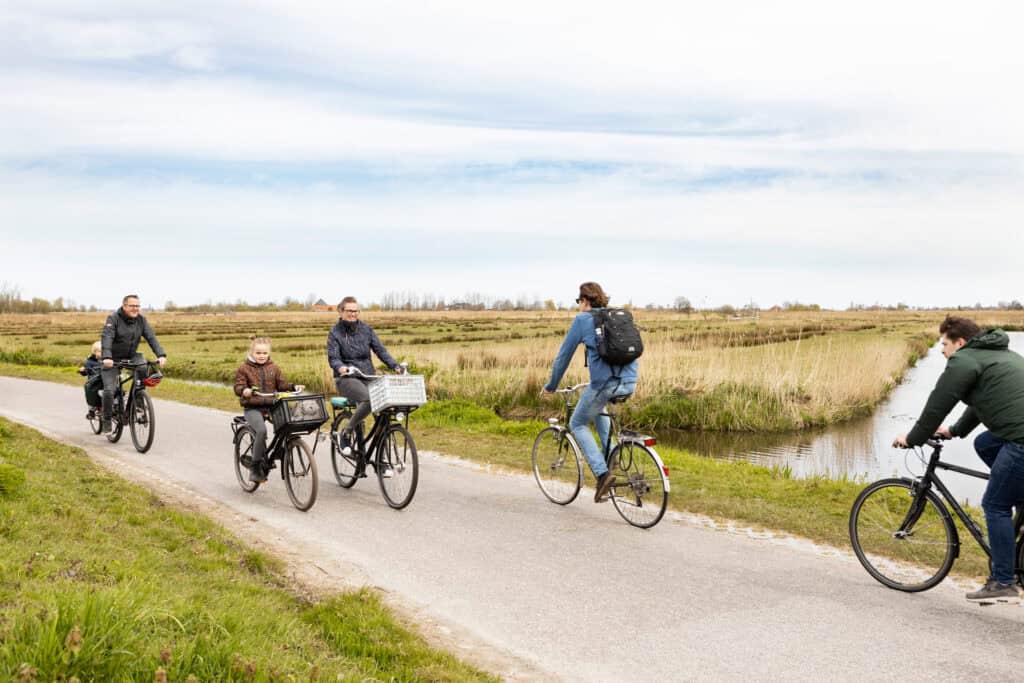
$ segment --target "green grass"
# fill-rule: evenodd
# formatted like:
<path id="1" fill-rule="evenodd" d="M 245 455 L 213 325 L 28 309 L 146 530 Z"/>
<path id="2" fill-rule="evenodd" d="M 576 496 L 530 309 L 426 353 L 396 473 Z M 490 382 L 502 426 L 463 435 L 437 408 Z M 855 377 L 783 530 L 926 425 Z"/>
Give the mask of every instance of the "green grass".
<path id="1" fill-rule="evenodd" d="M 23 484 L 11 493 L 0 494 L 0 679 L 110 681 L 165 680 L 235 681 L 494 680 L 435 649 L 397 622 L 373 592 L 366 590 L 336 595 L 317 601 L 294 593 L 278 559 L 253 550 L 204 517 L 172 509 L 141 487 L 124 482 L 92 462 L 81 450 L 57 444 L 31 430 L 0 419 L 0 462 L 23 473 Z"/>

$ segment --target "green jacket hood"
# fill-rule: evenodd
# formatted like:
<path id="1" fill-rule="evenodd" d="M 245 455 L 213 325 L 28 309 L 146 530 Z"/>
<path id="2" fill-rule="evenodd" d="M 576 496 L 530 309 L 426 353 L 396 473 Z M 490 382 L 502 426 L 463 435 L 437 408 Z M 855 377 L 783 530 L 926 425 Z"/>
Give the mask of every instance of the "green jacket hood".
<path id="1" fill-rule="evenodd" d="M 983 332 L 969 340 L 964 348 L 989 349 L 997 350 L 1009 348 L 1009 338 L 1006 332 L 1001 329 L 995 328 Z"/>

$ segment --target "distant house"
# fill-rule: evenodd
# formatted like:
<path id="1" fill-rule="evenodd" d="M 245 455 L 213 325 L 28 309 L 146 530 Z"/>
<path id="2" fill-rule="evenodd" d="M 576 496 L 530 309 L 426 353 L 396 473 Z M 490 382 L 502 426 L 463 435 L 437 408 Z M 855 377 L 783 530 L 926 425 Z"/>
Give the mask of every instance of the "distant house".
<path id="1" fill-rule="evenodd" d="M 335 306 L 328 304 L 321 298 L 316 301 L 312 306 L 312 310 L 318 312 L 329 312 L 335 310 Z"/>

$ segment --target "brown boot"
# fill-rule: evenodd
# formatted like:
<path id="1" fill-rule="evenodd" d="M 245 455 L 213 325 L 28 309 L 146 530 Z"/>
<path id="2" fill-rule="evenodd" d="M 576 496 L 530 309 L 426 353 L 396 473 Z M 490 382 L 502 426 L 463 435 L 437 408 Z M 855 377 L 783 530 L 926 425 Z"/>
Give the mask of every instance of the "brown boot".
<path id="1" fill-rule="evenodd" d="M 608 492 L 615 482 L 615 478 L 611 473 L 607 471 L 597 479 L 596 490 L 594 501 L 597 503 L 604 502 L 607 498 Z"/>

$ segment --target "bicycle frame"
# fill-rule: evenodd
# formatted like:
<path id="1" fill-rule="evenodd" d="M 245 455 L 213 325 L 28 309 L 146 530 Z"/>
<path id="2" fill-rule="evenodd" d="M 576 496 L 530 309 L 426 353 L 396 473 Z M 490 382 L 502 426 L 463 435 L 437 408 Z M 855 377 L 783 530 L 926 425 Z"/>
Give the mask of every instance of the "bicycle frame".
<path id="1" fill-rule="evenodd" d="M 978 471 L 941 461 L 942 443 L 930 439 L 926 444 L 933 449 L 924 474 L 915 480 L 915 492 L 923 492 L 928 490 L 934 485 L 947 505 L 952 508 L 954 513 L 980 546 L 987 556 L 991 557 L 991 551 L 982 529 L 959 503 L 935 472 L 939 469 L 946 470 L 985 480 L 991 479 L 989 473 Z M 913 527 L 921 513 L 924 503 L 924 496 L 916 496 L 914 504 L 896 532 L 905 534 Z M 1024 520 L 1024 506 L 1018 506 L 1014 516 L 1014 526 L 1016 542 L 1016 558 L 1020 553 L 1020 548 L 1024 540 L 1020 533 Z M 959 537 L 954 525 L 955 556 L 959 556 Z M 1024 568 L 1018 566 L 1015 571 L 1019 574 L 1024 573 Z"/>
<path id="2" fill-rule="evenodd" d="M 122 371 L 127 369 L 130 373 L 127 377 L 120 375 L 117 393 L 113 399 L 117 401 L 116 408 L 117 415 L 124 418 L 133 405 L 136 394 L 145 390 L 147 386 L 154 386 L 159 383 L 162 377 L 160 373 L 144 379 L 139 379 L 137 372 L 138 368 L 145 366 L 152 368 L 155 364 L 149 360 L 141 363 L 127 362 L 119 362 L 115 365 Z M 132 384 L 126 393 L 124 389 L 124 384 Z M 152 380 L 152 384 L 147 383 Z"/>
<path id="3" fill-rule="evenodd" d="M 403 422 L 396 417 L 399 412 L 407 416 L 418 406 L 403 407 L 399 406 L 393 406 L 385 409 L 376 415 L 373 425 L 368 434 L 364 436 L 362 425 L 357 426 L 354 431 L 357 438 L 357 443 L 359 450 L 359 456 L 360 468 L 370 461 L 370 455 L 376 453 L 380 443 L 385 436 L 389 425 L 394 422 Z M 332 424 L 339 411 L 351 410 L 355 406 L 347 406 L 343 408 L 336 408 L 332 406 Z"/>

